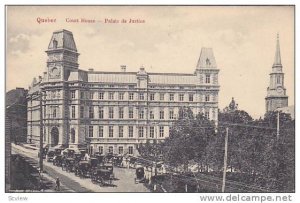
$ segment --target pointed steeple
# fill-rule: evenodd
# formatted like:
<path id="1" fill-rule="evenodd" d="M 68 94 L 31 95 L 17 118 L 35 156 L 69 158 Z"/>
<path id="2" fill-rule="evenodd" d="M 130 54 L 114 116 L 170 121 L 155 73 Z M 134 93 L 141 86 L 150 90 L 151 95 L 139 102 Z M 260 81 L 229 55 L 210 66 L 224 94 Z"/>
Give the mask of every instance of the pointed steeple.
<path id="1" fill-rule="evenodd" d="M 279 39 L 279 35 L 277 32 L 277 42 L 275 55 L 274 62 L 273 66 L 280 65 L 281 65 L 281 61 L 280 48 Z"/>

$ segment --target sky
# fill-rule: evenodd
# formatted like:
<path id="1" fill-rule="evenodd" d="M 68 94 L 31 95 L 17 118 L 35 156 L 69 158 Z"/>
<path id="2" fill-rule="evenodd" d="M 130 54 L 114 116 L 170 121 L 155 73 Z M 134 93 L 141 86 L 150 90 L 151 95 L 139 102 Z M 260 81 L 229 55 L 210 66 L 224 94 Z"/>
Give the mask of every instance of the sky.
<path id="1" fill-rule="evenodd" d="M 285 85 L 289 99 L 289 105 L 294 105 L 294 7 L 290 6 L 181 6 L 80 6 L 8 6 L 6 13 L 7 17 L 6 50 L 6 90 L 22 87 L 27 88 L 31 84 L 33 77 L 39 77 L 46 69 L 46 51 L 54 30 L 66 29 L 72 32 L 80 55 L 79 60 L 80 68 L 85 70 L 92 68 L 96 71 L 120 71 L 120 65 L 127 65 L 127 71 L 137 71 L 142 64 L 148 72 L 161 72 L 194 73 L 200 53 L 202 47 L 212 47 L 220 71 L 219 76 L 220 89 L 219 96 L 219 108 L 222 109 L 229 104 L 233 96 L 239 105 L 239 109 L 247 111 L 252 117 L 257 118 L 265 113 L 265 98 L 269 81 L 269 74 L 272 69 L 275 53 L 277 32 L 280 38 L 281 59 L 285 76 Z M 105 19 L 127 20 L 132 19 L 144 20 L 146 23 L 104 23 Z M 82 19 L 80 18 L 91 19 L 102 22 L 94 23 L 70 23 L 65 19 Z M 38 23 L 37 18 L 56 19 L 56 23 Z"/>

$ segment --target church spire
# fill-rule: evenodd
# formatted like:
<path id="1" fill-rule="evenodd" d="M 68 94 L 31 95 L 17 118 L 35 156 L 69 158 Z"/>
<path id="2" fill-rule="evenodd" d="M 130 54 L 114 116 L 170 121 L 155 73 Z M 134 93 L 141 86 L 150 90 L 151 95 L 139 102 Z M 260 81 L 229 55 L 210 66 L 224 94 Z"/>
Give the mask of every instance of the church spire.
<path id="1" fill-rule="evenodd" d="M 280 65 L 281 65 L 281 59 L 280 50 L 279 39 L 279 35 L 277 32 L 277 42 L 275 55 L 274 62 L 273 66 Z"/>

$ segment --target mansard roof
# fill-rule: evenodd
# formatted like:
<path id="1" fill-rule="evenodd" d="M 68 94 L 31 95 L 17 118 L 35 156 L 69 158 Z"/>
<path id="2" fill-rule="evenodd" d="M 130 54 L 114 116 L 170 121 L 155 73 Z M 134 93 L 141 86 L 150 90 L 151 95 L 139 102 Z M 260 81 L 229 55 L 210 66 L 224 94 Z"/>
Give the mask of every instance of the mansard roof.
<path id="1" fill-rule="evenodd" d="M 201 49 L 201 51 L 200 56 L 197 64 L 196 69 L 206 69 L 217 68 L 217 66 L 215 58 L 213 53 L 213 49 L 211 48 L 205 48 L 205 47 Z"/>
<path id="2" fill-rule="evenodd" d="M 89 82 L 112 83 L 137 83 L 137 80 L 138 72 L 114 72 L 94 71 L 90 72 L 79 70 L 78 72 L 76 71 L 72 71 L 68 79 L 70 81 L 76 81 L 76 80 Z M 146 73 L 147 76 L 148 74 L 149 80 L 149 84 L 180 85 L 195 85 L 197 82 L 197 76 L 193 74 L 175 73 Z"/>
<path id="3" fill-rule="evenodd" d="M 54 31 L 50 42 L 48 48 L 48 50 L 63 49 L 65 49 L 77 52 L 76 44 L 75 43 L 72 32 L 68 31 L 69 30 L 61 29 L 63 30 Z"/>

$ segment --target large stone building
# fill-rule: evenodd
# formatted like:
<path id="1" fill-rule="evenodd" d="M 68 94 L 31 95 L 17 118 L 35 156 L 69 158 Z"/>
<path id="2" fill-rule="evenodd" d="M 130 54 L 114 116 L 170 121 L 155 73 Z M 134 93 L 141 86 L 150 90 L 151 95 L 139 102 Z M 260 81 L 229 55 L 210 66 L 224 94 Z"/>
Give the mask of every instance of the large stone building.
<path id="1" fill-rule="evenodd" d="M 270 74 L 270 81 L 269 86 L 267 89 L 267 95 L 265 99 L 266 103 L 266 112 L 273 111 L 277 109 L 277 108 L 286 107 L 288 106 L 288 97 L 286 94 L 286 89 L 284 86 L 284 74 L 282 70 L 281 58 L 279 40 L 279 35 L 277 35 L 277 42 L 275 55 L 274 62 L 272 67 L 272 71 Z"/>
<path id="2" fill-rule="evenodd" d="M 181 107 L 190 107 L 195 114 L 200 112 L 210 119 L 216 121 L 218 120 L 218 94 L 219 90 L 217 65 L 211 48 L 202 48 L 198 62 L 194 73 L 148 73 L 143 66 L 136 72 L 126 72 L 126 66 L 121 66 L 120 72 L 109 72 L 79 69 L 77 48 L 71 32 L 66 30 L 54 31 L 46 52 L 48 57 L 46 70 L 38 80 L 34 79 L 29 89 L 28 100 L 28 141 L 38 143 L 40 132 L 40 109 L 42 108 L 42 116 L 44 143 L 52 146 L 61 145 L 77 148 L 87 147 L 91 153 L 98 152 L 107 153 L 105 152 L 137 154 L 137 145 L 146 141 L 155 139 L 162 140 L 169 136 L 169 130 Z"/>

